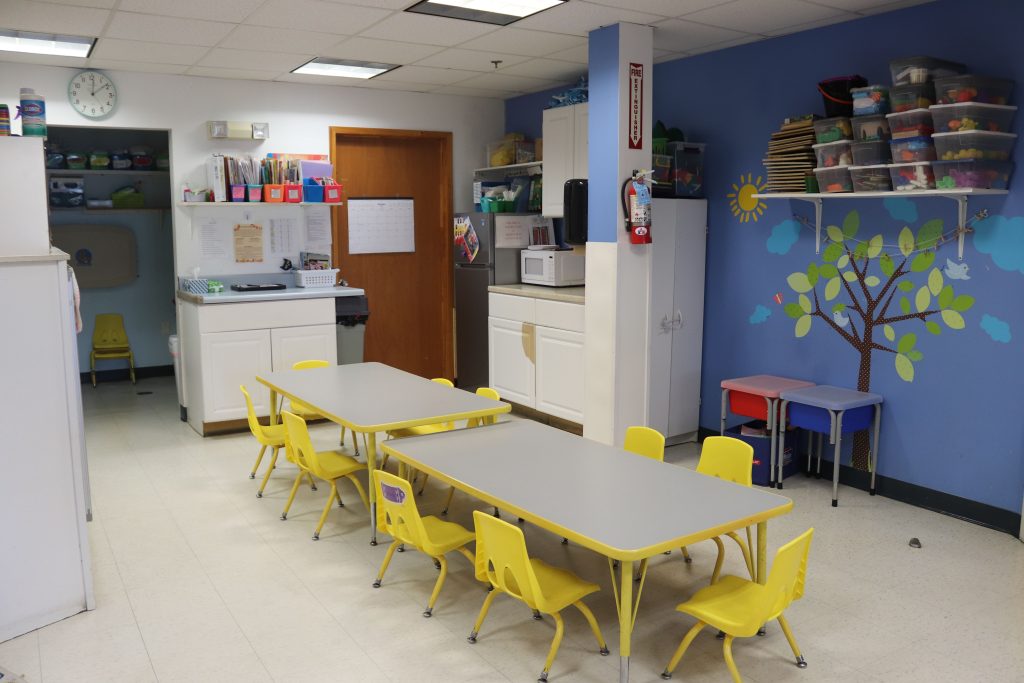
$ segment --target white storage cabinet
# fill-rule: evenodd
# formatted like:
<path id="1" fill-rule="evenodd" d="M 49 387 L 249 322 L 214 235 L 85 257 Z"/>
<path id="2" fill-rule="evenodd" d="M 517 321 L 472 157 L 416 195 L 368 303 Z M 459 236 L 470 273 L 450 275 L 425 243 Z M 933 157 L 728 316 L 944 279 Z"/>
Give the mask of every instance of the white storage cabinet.
<path id="1" fill-rule="evenodd" d="M 542 129 L 544 153 L 542 195 L 542 215 L 550 217 L 564 217 L 564 184 L 567 180 L 577 178 L 588 178 L 588 103 L 544 110 Z"/>

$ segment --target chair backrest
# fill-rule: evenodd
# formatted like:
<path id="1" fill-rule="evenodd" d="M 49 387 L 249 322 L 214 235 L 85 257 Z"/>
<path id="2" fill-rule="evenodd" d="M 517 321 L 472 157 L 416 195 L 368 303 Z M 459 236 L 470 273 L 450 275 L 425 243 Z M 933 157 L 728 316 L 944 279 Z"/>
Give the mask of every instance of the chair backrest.
<path id="1" fill-rule="evenodd" d="M 286 456 L 302 469 L 306 470 L 321 478 L 328 479 L 321 466 L 316 451 L 312 443 L 305 420 L 291 412 L 283 411 L 281 415 L 286 431 Z"/>
<path id="2" fill-rule="evenodd" d="M 391 536 L 395 539 L 429 552 L 430 540 L 426 532 L 415 502 L 415 497 L 409 482 L 384 470 L 373 470 L 373 485 L 377 492 L 377 529 Z"/>
<path id="3" fill-rule="evenodd" d="M 265 432 L 256 415 L 253 403 L 249 393 L 244 385 L 240 385 L 240 389 L 244 396 L 246 404 L 248 425 L 251 432 L 261 443 L 267 439 Z"/>
<path id="4" fill-rule="evenodd" d="M 663 461 L 665 444 L 665 437 L 658 431 L 645 426 L 629 426 L 626 431 L 623 449 L 659 461 Z"/>
<path id="5" fill-rule="evenodd" d="M 107 313 L 95 315 L 92 343 L 94 348 L 127 348 L 129 343 L 122 316 L 118 314 Z"/>
<path id="6" fill-rule="evenodd" d="M 330 363 L 325 360 L 305 360 L 297 362 L 292 365 L 292 370 L 298 370 L 314 368 L 329 367 Z"/>
<path id="7" fill-rule="evenodd" d="M 500 395 L 495 389 L 488 387 L 481 387 L 476 390 L 476 395 L 496 401 L 500 401 Z M 492 415 L 480 418 L 470 418 L 467 422 L 467 427 L 475 427 L 482 424 L 486 425 L 496 423 L 496 416 Z"/>
<path id="8" fill-rule="evenodd" d="M 699 462 L 696 469 L 698 473 L 716 477 L 746 486 L 752 486 L 753 447 L 745 442 L 731 437 L 715 436 L 704 439 Z"/>
<path id="9" fill-rule="evenodd" d="M 454 384 L 449 380 L 442 377 L 437 377 L 439 378 L 434 378 L 430 381 L 440 384 L 449 388 L 454 388 Z M 455 426 L 454 422 L 449 422 L 445 424 L 447 430 L 453 430 Z"/>
<path id="10" fill-rule="evenodd" d="M 792 602 L 801 598 L 804 592 L 809 549 L 814 531 L 813 527 L 778 549 L 765 586 L 765 594 L 768 598 L 761 624 L 782 613 Z"/>
<path id="11" fill-rule="evenodd" d="M 473 513 L 476 536 L 476 578 L 482 582 L 486 581 L 509 594 L 522 600 L 531 608 L 545 611 L 544 599 L 529 559 L 522 529 L 478 510 Z"/>

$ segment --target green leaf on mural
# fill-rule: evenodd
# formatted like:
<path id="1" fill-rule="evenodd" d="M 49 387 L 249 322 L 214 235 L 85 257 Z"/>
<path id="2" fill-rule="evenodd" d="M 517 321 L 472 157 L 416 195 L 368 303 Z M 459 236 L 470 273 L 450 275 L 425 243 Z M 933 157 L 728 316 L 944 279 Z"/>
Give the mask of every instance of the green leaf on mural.
<path id="1" fill-rule="evenodd" d="M 820 266 L 818 270 L 821 277 L 828 279 L 830 279 L 838 276 L 839 272 L 838 268 L 836 266 L 829 263 L 825 263 Z"/>
<path id="2" fill-rule="evenodd" d="M 937 323 L 933 321 L 926 321 L 925 324 L 926 329 L 933 335 L 937 335 L 941 334 L 941 326 Z"/>
<path id="3" fill-rule="evenodd" d="M 925 250 L 933 248 L 936 244 L 939 238 L 941 238 L 943 230 L 943 221 L 940 219 L 935 219 L 925 222 L 917 233 L 916 248 L 919 250 Z"/>
<path id="4" fill-rule="evenodd" d="M 856 274 L 852 271 L 843 271 L 843 278 L 848 282 L 854 282 L 858 279 Z"/>
<path id="5" fill-rule="evenodd" d="M 847 307 L 845 303 L 839 302 L 834 304 L 831 309 L 833 313 L 845 311 Z"/>
<path id="6" fill-rule="evenodd" d="M 923 358 L 923 353 L 917 349 L 910 351 L 906 354 L 909 359 L 914 362 L 920 362 Z"/>
<path id="7" fill-rule="evenodd" d="M 815 263 L 811 263 L 808 267 L 807 274 L 809 283 L 812 287 L 816 285 L 819 278 L 819 274 L 818 267 Z"/>
<path id="8" fill-rule="evenodd" d="M 882 235 L 878 234 L 871 238 L 868 245 L 867 252 L 868 258 L 877 258 L 881 253 L 884 243 Z"/>
<path id="9" fill-rule="evenodd" d="M 847 238 L 851 238 L 856 235 L 860 224 L 858 211 L 852 211 L 844 217 L 842 232 Z"/>
<path id="10" fill-rule="evenodd" d="M 886 277 L 891 277 L 895 271 L 895 265 L 890 255 L 886 253 L 882 255 L 879 261 L 879 265 L 882 272 Z"/>
<path id="11" fill-rule="evenodd" d="M 802 315 L 797 321 L 795 325 L 795 335 L 797 338 L 801 338 L 807 335 L 811 328 L 812 318 L 810 315 Z"/>
<path id="12" fill-rule="evenodd" d="M 957 330 L 965 328 L 965 322 L 962 316 L 954 310 L 947 309 L 942 311 L 941 312 L 941 316 L 944 323 L 951 329 Z"/>
<path id="13" fill-rule="evenodd" d="M 824 293 L 826 301 L 830 301 L 836 298 L 840 292 L 841 284 L 839 276 L 829 279 L 825 287 Z"/>
<path id="14" fill-rule="evenodd" d="M 904 227 L 898 237 L 898 245 L 901 252 L 904 257 L 908 257 L 913 252 L 915 243 L 914 235 L 909 227 Z"/>
<path id="15" fill-rule="evenodd" d="M 935 259 L 935 253 L 930 251 L 918 253 L 911 262 L 911 272 L 922 272 L 931 267 Z"/>
<path id="16" fill-rule="evenodd" d="M 928 309 L 931 302 L 931 296 L 927 286 L 922 286 L 918 291 L 915 298 L 915 306 L 917 312 L 922 312 Z"/>
<path id="17" fill-rule="evenodd" d="M 891 325 L 887 324 L 883 326 L 883 332 L 886 339 L 890 342 L 895 341 L 895 331 Z"/>
<path id="18" fill-rule="evenodd" d="M 938 295 L 938 301 L 939 307 L 943 309 L 948 308 L 951 306 L 954 300 L 954 292 L 951 285 L 945 285 L 940 291 Z"/>
<path id="19" fill-rule="evenodd" d="M 842 244 L 845 238 L 842 230 L 837 226 L 831 225 L 826 228 L 827 235 L 830 240 L 835 243 Z"/>
<path id="20" fill-rule="evenodd" d="M 899 282 L 897 286 L 899 290 L 905 292 L 909 292 L 913 290 L 916 286 L 913 282 L 904 280 L 904 281 Z"/>
<path id="21" fill-rule="evenodd" d="M 834 262 L 842 256 L 844 251 L 842 245 L 837 243 L 831 243 L 825 249 L 823 255 L 823 260 L 827 262 Z"/>
<path id="22" fill-rule="evenodd" d="M 864 281 L 868 287 L 874 287 L 878 286 L 881 282 L 880 278 L 873 276 L 867 276 Z"/>
<path id="23" fill-rule="evenodd" d="M 795 272 L 787 277 L 787 282 L 794 291 L 798 293 L 804 293 L 810 291 L 812 288 L 812 284 L 810 283 L 806 274 L 802 272 Z"/>
<path id="24" fill-rule="evenodd" d="M 842 269 L 846 268 L 849 264 L 850 259 L 848 255 L 844 253 L 840 256 L 836 262 L 837 268 Z"/>
<path id="25" fill-rule="evenodd" d="M 787 303 L 784 308 L 786 314 L 791 318 L 796 319 L 802 316 L 804 313 L 799 304 L 793 303 Z"/>
<path id="26" fill-rule="evenodd" d="M 906 354 L 915 347 L 917 338 L 915 333 L 907 333 L 901 337 L 897 343 L 897 351 L 900 353 Z"/>
<path id="27" fill-rule="evenodd" d="M 853 257 L 856 259 L 862 259 L 867 256 L 868 248 L 868 243 L 864 242 L 860 242 L 857 246 L 854 251 Z"/>
<path id="28" fill-rule="evenodd" d="M 912 382 L 914 378 L 914 369 L 912 361 L 905 354 L 897 354 L 895 358 L 895 366 L 897 373 L 901 379 L 907 382 Z"/>
<path id="29" fill-rule="evenodd" d="M 958 295 L 952 302 L 950 307 L 955 311 L 964 312 L 970 309 L 975 304 L 975 299 L 968 295 Z"/>
<path id="30" fill-rule="evenodd" d="M 805 294 L 800 294 L 798 299 L 799 303 L 798 305 L 802 312 L 808 314 L 812 313 L 813 308 L 810 300 Z"/>
<path id="31" fill-rule="evenodd" d="M 911 306 L 908 298 L 905 296 L 900 298 L 900 309 L 904 315 L 910 314 L 911 310 Z"/>
<path id="32" fill-rule="evenodd" d="M 929 274 L 927 282 L 930 291 L 933 296 L 938 296 L 943 288 L 944 281 L 942 271 L 938 268 L 933 268 Z"/>

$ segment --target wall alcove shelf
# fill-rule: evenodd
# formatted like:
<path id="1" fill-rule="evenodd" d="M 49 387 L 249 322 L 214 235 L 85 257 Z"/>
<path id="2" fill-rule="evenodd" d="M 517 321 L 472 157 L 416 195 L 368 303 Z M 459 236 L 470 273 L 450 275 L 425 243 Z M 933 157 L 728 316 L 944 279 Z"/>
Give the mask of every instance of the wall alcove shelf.
<path id="1" fill-rule="evenodd" d="M 824 200 L 847 200 L 893 198 L 945 198 L 955 201 L 958 207 L 958 259 L 963 260 L 964 241 L 966 233 L 962 228 L 966 225 L 969 198 L 973 196 L 990 196 L 1007 195 L 1009 190 L 996 190 L 969 188 L 952 189 L 840 193 L 759 193 L 752 196 L 758 199 L 781 199 L 803 201 L 813 204 L 815 208 L 815 252 L 820 253 L 821 243 L 822 209 Z"/>

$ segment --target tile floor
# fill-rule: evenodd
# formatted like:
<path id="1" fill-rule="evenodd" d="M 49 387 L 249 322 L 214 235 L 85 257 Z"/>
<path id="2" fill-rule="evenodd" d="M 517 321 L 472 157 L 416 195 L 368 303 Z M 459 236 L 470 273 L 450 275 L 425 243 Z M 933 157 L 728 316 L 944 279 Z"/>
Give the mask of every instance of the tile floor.
<path id="1" fill-rule="evenodd" d="M 432 619 L 420 616 L 436 576 L 429 559 L 415 552 L 396 555 L 381 590 L 370 588 L 386 545 L 368 546 L 367 515 L 346 483 L 341 488 L 349 506 L 332 511 L 319 543 L 310 539 L 325 493 L 301 489 L 287 522 L 278 520 L 291 480 L 287 466 L 277 470 L 263 499 L 255 498 L 257 483 L 246 478 L 257 448 L 248 434 L 201 439 L 179 420 L 173 380 L 158 379 L 84 389 L 95 518 L 90 527 L 97 608 L 0 645 L 0 665 L 37 682 L 247 681 L 417 681 L 533 681 L 540 670 L 553 629 L 550 619 L 535 623 L 527 609 L 510 599 L 497 600 L 476 646 L 464 640 L 485 594 L 462 557 L 452 555 L 449 578 Z M 793 513 L 770 524 L 769 552 L 810 525 L 815 526 L 806 595 L 787 613 L 810 667 L 797 670 L 779 627 L 770 625 L 767 637 L 736 642 L 735 657 L 746 682 L 1024 681 L 1024 544 L 1008 535 L 845 488 L 838 509 L 829 507 L 829 484 L 797 476 L 784 489 L 796 502 Z M 655 681 L 691 621 L 672 608 L 704 584 L 714 564 L 714 545 L 707 541 L 691 548 L 694 564 L 686 566 L 678 555 L 653 559 L 634 636 L 632 681 Z M 605 559 L 527 526 L 530 551 L 602 585 L 604 590 L 588 599 L 612 648 L 611 657 L 598 656 L 582 617 L 566 614 L 566 636 L 552 672 L 551 681 L 617 681 L 617 629 Z M 718 641 L 707 631 L 698 638 L 676 672 L 675 681 L 729 681 Z M 672 448 L 666 458 L 680 466 L 695 466 L 696 447 Z M 471 526 L 472 500 L 457 493 L 453 519 Z M 420 507 L 436 512 L 445 490 L 431 486 Z M 335 427 L 314 426 L 314 437 L 324 446 L 337 436 Z M 726 571 L 741 573 L 738 553 L 730 546 Z M 909 537 L 921 538 L 922 549 L 908 548 Z"/>

